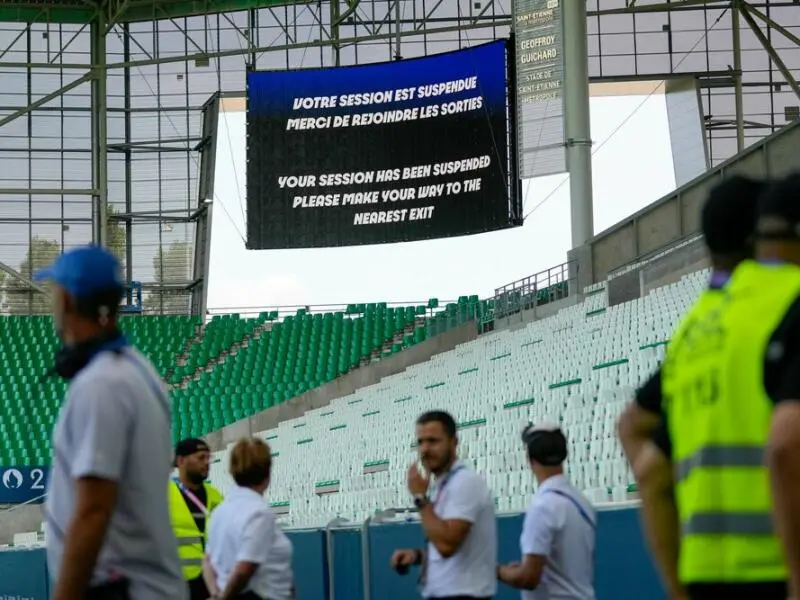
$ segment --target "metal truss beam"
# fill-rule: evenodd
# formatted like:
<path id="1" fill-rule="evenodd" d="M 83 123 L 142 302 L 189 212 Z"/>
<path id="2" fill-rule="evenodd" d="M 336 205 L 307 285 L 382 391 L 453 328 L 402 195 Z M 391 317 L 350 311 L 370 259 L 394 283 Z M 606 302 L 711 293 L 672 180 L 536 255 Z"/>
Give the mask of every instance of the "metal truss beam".
<path id="1" fill-rule="evenodd" d="M 391 39 L 420 36 L 424 32 L 412 31 L 392 33 L 344 38 L 336 40 L 319 40 L 286 44 L 282 44 L 252 48 L 243 48 L 220 51 L 171 56 L 154 59 L 110 63 L 105 67 L 110 70 L 140 67 L 179 62 L 189 62 L 201 59 L 211 59 L 281 51 L 336 46 L 341 46 L 387 40 Z M 511 19 L 494 19 L 490 21 L 477 23 L 472 25 L 462 25 L 428 28 L 423 31 L 428 35 L 434 35 L 469 30 L 510 26 L 512 22 Z M 451 23 L 454 19 L 448 19 Z"/>
<path id="2" fill-rule="evenodd" d="M 688 10 L 705 10 L 709 4 L 722 3 L 730 4 L 731 0 L 681 0 L 683 1 L 664 2 L 656 4 L 638 5 L 631 3 L 627 6 L 621 8 L 593 10 L 587 11 L 587 16 L 601 16 L 619 14 L 648 13 L 659 12 L 676 12 Z"/>
<path id="3" fill-rule="evenodd" d="M 0 127 L 5 125 L 45 104 L 46 104 L 79 86 L 91 80 L 94 72 L 90 71 L 81 77 L 70 83 L 46 95 L 27 106 L 19 109 L 13 113 L 1 119 L 0 120 Z"/>
<path id="4" fill-rule="evenodd" d="M 774 29 L 791 41 L 800 47 L 800 38 L 765 14 L 752 5 L 748 4 L 747 9 L 749 13 L 763 21 L 767 26 Z"/>
<path id="5" fill-rule="evenodd" d="M 754 34 L 785 79 L 798 98 L 800 98 L 800 86 L 791 71 L 776 51 L 764 33 L 754 19 L 750 12 L 750 8 L 747 3 L 743 3 L 741 7 L 741 15 L 749 25 Z"/>
<path id="6" fill-rule="evenodd" d="M 68 195 L 83 196 L 89 196 L 96 195 L 97 190 L 93 189 L 79 188 L 0 188 L 0 195 L 47 195 L 64 196 Z"/>
<path id="7" fill-rule="evenodd" d="M 4 272 L 15 279 L 26 285 L 29 289 L 33 289 L 46 295 L 47 291 L 43 288 L 34 282 L 0 260 L 0 271 Z"/>

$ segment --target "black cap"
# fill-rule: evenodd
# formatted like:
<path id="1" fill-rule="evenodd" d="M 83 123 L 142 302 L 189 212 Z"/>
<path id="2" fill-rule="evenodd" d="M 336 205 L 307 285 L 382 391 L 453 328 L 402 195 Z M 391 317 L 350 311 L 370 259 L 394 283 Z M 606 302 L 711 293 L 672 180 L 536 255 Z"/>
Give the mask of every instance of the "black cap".
<path id="1" fill-rule="evenodd" d="M 800 241 L 800 173 L 796 173 L 779 180 L 767 187 L 758 204 L 757 228 L 756 235 L 759 239 L 772 240 Z"/>
<path id="2" fill-rule="evenodd" d="M 530 424 L 522 432 L 522 441 L 526 446 L 529 459 L 545 466 L 557 466 L 563 463 L 567 457 L 567 439 L 558 425 L 541 424 L 536 426 Z"/>
<path id="3" fill-rule="evenodd" d="M 209 447 L 202 439 L 194 438 L 188 438 L 178 442 L 175 449 L 175 454 L 176 458 L 189 456 L 198 452 L 205 451 L 210 451 Z"/>
<path id="4" fill-rule="evenodd" d="M 765 187 L 765 182 L 740 175 L 735 175 L 726 179 L 711 189 L 709 196 L 703 207 L 701 215 L 701 225 L 706 245 L 710 252 L 717 254 L 736 253 L 752 254 L 757 205 L 759 198 Z"/>

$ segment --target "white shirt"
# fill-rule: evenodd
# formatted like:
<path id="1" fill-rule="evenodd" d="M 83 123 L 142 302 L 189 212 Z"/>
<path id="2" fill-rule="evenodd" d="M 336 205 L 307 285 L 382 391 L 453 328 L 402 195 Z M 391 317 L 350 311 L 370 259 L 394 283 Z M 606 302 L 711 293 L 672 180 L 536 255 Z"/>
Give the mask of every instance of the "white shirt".
<path id="1" fill-rule="evenodd" d="M 458 551 L 449 558 L 443 558 L 430 541 L 427 547 L 427 576 L 422 594 L 424 598 L 466 595 L 478 598 L 492 597 L 496 594 L 497 536 L 493 497 L 481 476 L 458 461 L 453 466 L 450 477 L 446 477 L 444 488 L 436 481 L 431 491 L 434 513 L 443 520 L 464 520 L 472 524 L 469 533 Z"/>
<path id="2" fill-rule="evenodd" d="M 187 591 L 181 572 L 164 484 L 172 470 L 172 450 L 169 400 L 160 377 L 143 356 L 127 346 L 118 353 L 103 350 L 72 380 L 53 434 L 53 460 L 45 509 L 48 532 L 47 555 L 49 571 L 53 580 L 57 580 L 61 566 L 65 536 L 75 512 L 75 481 L 85 477 L 95 477 L 118 483 L 118 499 L 92 577 L 92 585 L 102 584 L 117 575 L 130 579 L 130 597 L 143 600 L 183 600 Z"/>
<path id="3" fill-rule="evenodd" d="M 590 502 L 561 474 L 546 479 L 535 494 L 525 515 L 520 544 L 523 560 L 526 555 L 536 555 L 547 556 L 546 564 L 539 586 L 534 591 L 526 590 L 521 591 L 521 600 L 594 600 L 594 561 L 596 514 Z"/>
<path id="4" fill-rule="evenodd" d="M 224 590 L 237 562 L 247 562 L 259 565 L 244 591 L 251 591 L 262 598 L 272 600 L 291 600 L 294 580 L 292 573 L 292 545 L 275 521 L 274 515 L 262 496 L 249 488 L 236 487 L 215 510 L 211 520 L 206 551 L 217 577 L 216 583 L 220 590 Z"/>

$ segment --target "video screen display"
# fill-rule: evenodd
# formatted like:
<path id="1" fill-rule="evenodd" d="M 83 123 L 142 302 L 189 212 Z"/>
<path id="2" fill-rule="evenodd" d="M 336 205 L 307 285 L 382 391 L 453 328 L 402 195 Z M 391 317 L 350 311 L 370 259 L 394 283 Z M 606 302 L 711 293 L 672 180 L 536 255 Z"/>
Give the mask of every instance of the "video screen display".
<path id="1" fill-rule="evenodd" d="M 288 71 L 250 71 L 247 76 L 247 248 L 256 249 L 323 247 L 400 242 L 478 233 L 521 225 L 521 200 L 511 155 L 512 123 L 509 104 L 507 41 L 502 40 L 470 48 L 424 58 L 349 67 Z"/>

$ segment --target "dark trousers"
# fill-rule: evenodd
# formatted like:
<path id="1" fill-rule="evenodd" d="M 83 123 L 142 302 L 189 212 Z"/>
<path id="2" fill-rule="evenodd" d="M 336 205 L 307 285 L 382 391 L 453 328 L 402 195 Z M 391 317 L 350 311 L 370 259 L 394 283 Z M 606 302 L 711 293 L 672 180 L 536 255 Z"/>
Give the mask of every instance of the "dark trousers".
<path id="1" fill-rule="evenodd" d="M 788 596 L 788 586 L 786 582 L 759 582 L 757 583 L 739 583 L 735 584 L 729 583 L 714 583 L 690 584 L 687 588 L 691 600 L 743 600 L 751 598 L 759 600 L 785 600 Z"/>
<path id="2" fill-rule="evenodd" d="M 435 597 L 428 598 L 425 600 L 493 600 L 489 597 L 485 598 L 481 598 L 470 596 L 459 595 L 457 596 Z"/>
<path id="3" fill-rule="evenodd" d="M 129 581 L 126 579 L 121 580 L 93 587 L 88 590 L 85 596 L 85 600 L 130 600 L 129 589 Z"/>
<path id="4" fill-rule="evenodd" d="M 210 595 L 202 575 L 199 577 L 189 581 L 188 584 L 190 595 L 190 600 L 208 600 Z"/>

